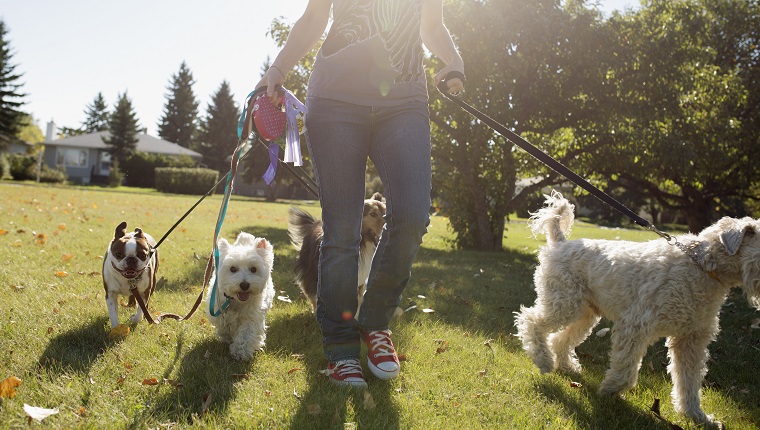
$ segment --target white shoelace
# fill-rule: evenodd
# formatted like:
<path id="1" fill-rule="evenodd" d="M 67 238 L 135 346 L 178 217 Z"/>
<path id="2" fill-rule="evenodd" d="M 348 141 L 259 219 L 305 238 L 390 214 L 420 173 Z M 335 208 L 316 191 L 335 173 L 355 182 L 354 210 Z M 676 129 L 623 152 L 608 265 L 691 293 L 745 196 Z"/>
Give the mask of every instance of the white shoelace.
<path id="1" fill-rule="evenodd" d="M 369 334 L 370 338 L 371 348 L 375 357 L 388 356 L 392 356 L 396 353 L 391 342 L 390 337 L 391 333 L 390 330 L 383 330 L 381 331 L 371 331 Z"/>
<path id="2" fill-rule="evenodd" d="M 337 362 L 333 372 L 337 372 L 341 376 L 348 374 L 357 373 L 360 375 L 362 374 L 361 366 L 358 360 L 352 359 Z"/>

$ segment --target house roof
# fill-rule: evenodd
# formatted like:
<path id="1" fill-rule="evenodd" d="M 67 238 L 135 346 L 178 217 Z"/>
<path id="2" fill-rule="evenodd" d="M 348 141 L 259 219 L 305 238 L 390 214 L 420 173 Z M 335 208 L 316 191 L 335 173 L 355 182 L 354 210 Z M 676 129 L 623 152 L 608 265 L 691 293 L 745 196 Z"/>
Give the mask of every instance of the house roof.
<path id="1" fill-rule="evenodd" d="M 135 150 L 143 152 L 170 156 L 175 155 L 187 155 L 198 160 L 202 158 L 202 154 L 168 141 L 145 134 L 139 134 L 135 136 L 138 140 Z M 111 136 L 109 131 L 102 131 L 89 134 L 68 137 L 44 142 L 44 145 L 55 146 L 61 146 L 81 148 L 102 149 L 108 148 L 102 138 Z"/>

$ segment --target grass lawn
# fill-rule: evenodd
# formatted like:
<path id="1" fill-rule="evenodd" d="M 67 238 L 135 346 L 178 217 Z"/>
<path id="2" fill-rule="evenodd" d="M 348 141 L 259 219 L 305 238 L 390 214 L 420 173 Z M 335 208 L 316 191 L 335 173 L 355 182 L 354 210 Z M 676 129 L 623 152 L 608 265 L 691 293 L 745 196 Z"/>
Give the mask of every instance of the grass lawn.
<path id="1" fill-rule="evenodd" d="M 503 252 L 453 251 L 448 244 L 451 236 L 445 217 L 434 217 L 401 306 L 418 306 L 392 322 L 394 341 L 404 360 L 400 377 L 385 383 L 365 371 L 370 389 L 365 393 L 333 387 L 319 371 L 326 367 L 316 320 L 291 278 L 296 255 L 287 237 L 286 218 L 290 202 L 270 203 L 241 198 L 232 199 L 222 234 L 232 240 L 240 230 L 268 238 L 275 248 L 274 283 L 279 297 L 268 317 L 267 347 L 250 362 L 234 362 L 204 316 L 205 306 L 188 321 L 135 325 L 127 337 L 111 341 L 101 275 L 102 257 L 118 223 L 127 221 L 129 231 L 138 226 L 159 239 L 198 198 L 123 189 L 53 187 L 2 182 L 0 189 L 0 381 L 14 376 L 22 381 L 13 398 L 0 398 L 0 428 L 28 428 L 23 404 L 59 410 L 41 423 L 50 428 L 158 428 L 503 429 L 668 429 L 673 424 L 686 428 L 697 428 L 672 409 L 666 351 L 662 340 L 651 347 L 642 365 L 638 386 L 620 398 L 600 398 L 596 393 L 608 362 L 609 337 L 592 336 L 577 349 L 585 370 L 579 375 L 540 375 L 514 336 L 513 311 L 533 302 L 532 273 L 540 240 L 532 238 L 522 218 L 509 223 Z M 758 428 L 760 421 L 759 375 L 760 331 L 749 328 L 757 314 L 737 291 L 730 296 L 721 316 L 722 332 L 710 347 L 712 357 L 703 390 L 703 408 L 734 429 Z M 185 314 L 198 295 L 221 198 L 214 195 L 203 202 L 161 246 L 160 282 L 151 304 L 151 310 Z M 640 229 L 608 229 L 578 221 L 571 237 L 649 240 L 658 237 Z M 298 201 L 302 208 L 318 215 L 318 204 Z M 121 308 L 120 320 L 125 323 L 133 310 Z M 657 398 L 662 419 L 649 410 Z M 605 319 L 597 328 L 611 326 Z M 158 385 L 144 384 L 153 377 Z"/>

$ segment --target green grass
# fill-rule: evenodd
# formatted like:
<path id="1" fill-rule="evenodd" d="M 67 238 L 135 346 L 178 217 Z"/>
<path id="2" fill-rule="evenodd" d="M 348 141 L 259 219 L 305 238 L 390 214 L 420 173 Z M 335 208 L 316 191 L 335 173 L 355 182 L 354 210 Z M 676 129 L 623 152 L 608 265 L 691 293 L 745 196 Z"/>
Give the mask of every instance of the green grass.
<path id="1" fill-rule="evenodd" d="M 291 278 L 296 254 L 287 239 L 286 217 L 290 202 L 272 203 L 236 197 L 230 204 L 222 235 L 233 239 L 240 229 L 269 239 L 275 247 L 274 283 L 279 295 L 291 297 L 293 303 L 277 300 L 268 318 L 267 348 L 247 364 L 233 361 L 200 310 L 189 322 L 167 321 L 159 325 L 138 324 L 123 340 L 108 340 L 109 327 L 101 275 L 102 256 L 118 222 L 127 221 L 129 230 L 139 225 L 158 239 L 199 198 L 140 191 L 22 185 L 0 182 L 0 257 L 0 380 L 15 376 L 23 380 L 12 399 L 0 399 L 0 428 L 27 428 L 23 404 L 60 410 L 42 423 L 48 428 L 330 428 L 427 429 L 431 428 L 668 429 L 671 422 L 687 429 L 696 427 L 673 411 L 669 398 L 670 384 L 663 341 L 651 346 L 644 361 L 638 386 L 619 400 L 595 395 L 606 369 L 609 339 L 592 336 L 578 348 L 585 371 L 580 375 L 539 374 L 514 336 L 513 311 L 533 302 L 532 275 L 539 240 L 531 238 L 524 219 L 512 220 L 505 238 L 506 252 L 454 252 L 446 246 L 451 235 L 445 217 L 434 217 L 401 305 L 418 307 L 391 323 L 399 353 L 406 356 L 400 377 L 388 383 L 369 376 L 369 395 L 332 386 L 318 371 L 326 366 L 316 321 Z M 748 328 L 755 315 L 738 293 L 731 295 L 721 317 L 722 332 L 710 348 L 712 359 L 703 391 L 703 408 L 734 428 L 756 428 L 760 421 L 760 394 L 757 375 L 759 331 Z M 221 196 L 212 196 L 202 203 L 161 246 L 160 284 L 150 306 L 155 311 L 186 313 L 200 291 L 205 258 L 209 254 Z M 647 240 L 657 237 L 643 230 L 605 229 L 577 221 L 571 237 Z M 141 384 L 147 378 L 177 381 L 183 386 Z M 648 410 L 660 398 L 663 421 Z M 318 205 L 299 202 L 307 210 L 318 215 Z M 126 323 L 131 310 L 121 308 L 120 319 Z M 202 405 L 206 394 L 211 398 L 205 414 Z M 34 236 L 45 234 L 42 244 Z"/>

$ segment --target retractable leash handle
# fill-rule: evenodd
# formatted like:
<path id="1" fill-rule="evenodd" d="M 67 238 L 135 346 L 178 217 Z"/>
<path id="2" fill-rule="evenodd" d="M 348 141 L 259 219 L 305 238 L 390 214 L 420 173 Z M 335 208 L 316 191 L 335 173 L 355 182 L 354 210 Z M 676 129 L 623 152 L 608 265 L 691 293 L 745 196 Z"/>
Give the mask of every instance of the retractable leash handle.
<path id="1" fill-rule="evenodd" d="M 447 74 L 445 78 L 437 86 L 444 96 L 509 140 L 552 169 L 563 176 L 628 217 L 635 223 L 656 233 L 669 241 L 672 237 L 655 228 L 653 224 L 641 217 L 609 195 L 597 188 L 552 157 L 542 151 L 519 135 L 459 98 L 448 93 L 447 79 L 461 78 L 465 76 L 460 72 L 453 71 Z"/>

